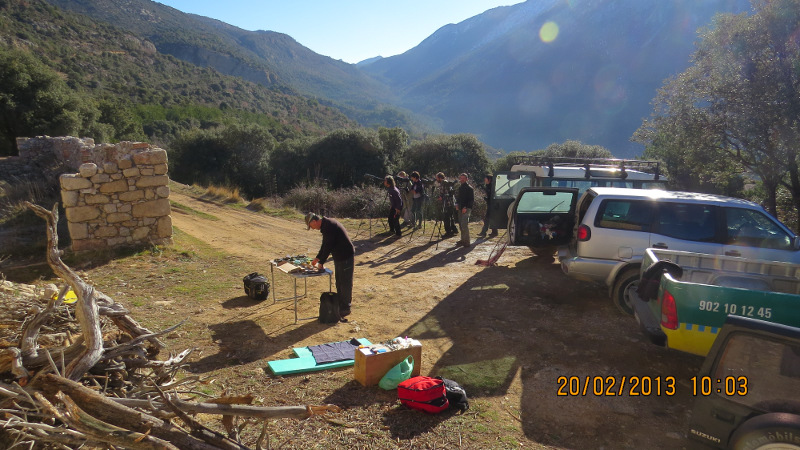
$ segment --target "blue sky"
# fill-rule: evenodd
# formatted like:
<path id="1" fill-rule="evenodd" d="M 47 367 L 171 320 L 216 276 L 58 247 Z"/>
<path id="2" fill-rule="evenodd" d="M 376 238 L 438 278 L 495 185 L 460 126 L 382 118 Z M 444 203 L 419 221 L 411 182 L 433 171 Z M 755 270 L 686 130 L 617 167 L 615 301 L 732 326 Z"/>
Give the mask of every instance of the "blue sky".
<path id="1" fill-rule="evenodd" d="M 379 55 L 385 57 L 396 55 L 414 47 L 438 29 L 450 23 L 457 23 L 495 7 L 523 3 L 519 0 L 279 0 L 156 0 L 161 3 L 185 12 L 217 19 L 246 30 L 270 30 L 287 34 L 316 53 L 352 63 Z"/>

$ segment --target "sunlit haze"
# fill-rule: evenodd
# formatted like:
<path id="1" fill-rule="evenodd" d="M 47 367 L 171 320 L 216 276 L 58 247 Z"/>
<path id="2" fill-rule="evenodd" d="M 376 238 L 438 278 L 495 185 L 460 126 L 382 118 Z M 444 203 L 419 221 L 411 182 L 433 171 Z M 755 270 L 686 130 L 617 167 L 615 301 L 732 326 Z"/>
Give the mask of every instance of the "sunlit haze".
<path id="1" fill-rule="evenodd" d="M 402 53 L 414 47 L 444 25 L 457 23 L 496 7 L 522 3 L 517 0 L 408 0 L 399 1 L 371 0 L 351 0 L 341 1 L 319 0 L 161 0 L 158 2 L 185 12 L 213 18 L 246 30 L 268 30 L 288 34 L 300 43 L 317 53 L 350 63 L 354 63 L 377 56 L 387 57 Z"/>

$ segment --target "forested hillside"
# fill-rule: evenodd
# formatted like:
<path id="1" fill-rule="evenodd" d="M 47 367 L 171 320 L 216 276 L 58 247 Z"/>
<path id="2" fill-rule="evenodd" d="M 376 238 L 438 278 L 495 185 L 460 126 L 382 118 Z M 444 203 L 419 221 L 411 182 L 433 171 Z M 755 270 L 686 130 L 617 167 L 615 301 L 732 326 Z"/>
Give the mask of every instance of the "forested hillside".
<path id="1" fill-rule="evenodd" d="M 222 73 L 235 76 L 267 86 L 290 86 L 299 93 L 317 98 L 322 102 L 334 106 L 364 126 L 375 125 L 429 131 L 432 126 L 391 105 L 395 100 L 387 87 L 359 70 L 355 66 L 320 55 L 299 44 L 291 36 L 271 31 L 247 31 L 213 19 L 181 12 L 173 8 L 148 0 L 47 0 L 53 5 L 123 28 L 129 33 L 152 42 L 158 51 L 202 67 L 212 67 Z"/>
<path id="2" fill-rule="evenodd" d="M 97 140 L 146 139 L 157 143 L 172 140 L 182 129 L 207 128 L 223 123 L 254 123 L 264 127 L 277 139 L 321 134 L 334 129 L 355 126 L 343 114 L 312 99 L 301 96 L 284 87 L 269 88 L 237 78 L 223 75 L 213 69 L 198 67 L 160 53 L 150 41 L 83 16 L 63 11 L 41 0 L 0 1 L 0 59 L 3 86 L 1 131 L 4 135 L 0 154 L 13 154 L 13 139 L 18 136 L 28 136 L 43 132 L 94 136 Z M 64 118 L 61 128 L 52 129 L 52 116 L 61 113 Z M 49 92 L 49 104 L 34 100 Z"/>

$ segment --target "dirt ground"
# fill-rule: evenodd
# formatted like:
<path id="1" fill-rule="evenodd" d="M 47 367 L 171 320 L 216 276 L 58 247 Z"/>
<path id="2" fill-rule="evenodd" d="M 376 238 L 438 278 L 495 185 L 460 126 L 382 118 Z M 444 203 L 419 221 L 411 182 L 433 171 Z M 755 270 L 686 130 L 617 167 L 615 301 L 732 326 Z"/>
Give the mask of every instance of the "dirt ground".
<path id="1" fill-rule="evenodd" d="M 214 370 L 222 355 L 264 368 L 269 360 L 286 358 L 288 348 L 365 337 L 375 342 L 406 335 L 423 341 L 421 374 L 440 375 L 463 382 L 472 401 L 480 399 L 514 430 L 519 443 L 526 447 L 547 446 L 573 448 L 680 448 L 686 445 L 686 425 L 692 401 L 689 382 L 703 360 L 653 346 L 639 332 L 635 319 L 618 314 L 602 286 L 572 280 L 563 274 L 557 262 L 534 257 L 527 248 L 508 248 L 494 268 L 474 264 L 479 259 L 487 259 L 500 238 L 477 240 L 471 248 L 453 247 L 456 240 L 431 240 L 431 227 L 396 240 L 389 238 L 380 222 L 348 222 L 349 231 L 357 250 L 351 322 L 328 327 L 307 319 L 294 324 L 291 306 L 266 302 L 257 307 L 242 307 L 243 299 L 233 299 L 194 315 L 191 320 L 206 324 L 213 333 L 212 342 L 194 362 L 193 370 L 202 373 Z M 299 223 L 211 203 L 174 192 L 171 200 L 219 219 L 213 220 L 173 209 L 174 227 L 251 265 L 256 270 L 267 273 L 270 258 L 299 254 L 316 255 L 322 236 Z M 300 317 L 316 316 L 318 293 L 327 289 L 327 280 L 311 279 L 308 298 L 300 303 Z M 647 378 L 653 382 L 648 396 L 645 385 L 631 385 L 631 377 Z M 290 284 L 284 280 L 274 286 L 279 297 L 290 294 Z M 674 387 L 667 386 L 667 377 L 674 377 Z M 472 228 L 473 240 L 479 227 L 477 223 Z M 590 386 L 582 394 L 588 376 Z M 323 400 L 337 399 L 333 394 Z"/>
<path id="2" fill-rule="evenodd" d="M 475 239 L 480 223 L 472 223 L 473 247 L 454 247 L 456 239 L 431 239 L 433 222 L 429 222 L 424 233 L 407 231 L 397 241 L 385 232 L 385 221 L 343 220 L 357 249 L 352 311 L 349 322 L 326 326 L 313 319 L 295 322 L 292 302 L 254 302 L 242 294 L 241 277 L 253 271 L 269 274 L 270 259 L 296 254 L 317 255 L 322 235 L 299 222 L 206 201 L 173 188 L 173 224 L 182 242 L 199 242 L 215 251 L 202 258 L 182 257 L 179 250 L 173 260 L 147 255 L 81 266 L 97 287 L 131 309 L 133 316 L 151 329 L 162 329 L 186 318 L 186 323 L 168 339 L 173 351 L 195 346 L 187 371 L 217 381 L 207 389 L 210 395 L 251 393 L 262 405 L 336 404 L 345 410 L 329 418 L 301 421 L 282 419 L 269 424 L 270 448 L 630 448 L 671 449 L 687 447 L 686 429 L 692 403 L 690 380 L 697 372 L 703 359 L 653 346 L 641 334 L 634 318 L 621 315 L 609 300 L 606 287 L 573 280 L 564 275 L 556 261 L 533 256 L 527 248 L 508 248 L 494 267 L 477 266 L 475 261 L 488 258 L 501 239 Z M 422 341 L 421 374 L 451 378 L 465 386 L 472 406 L 466 414 L 425 415 L 398 405 L 395 392 L 363 387 L 353 380 L 351 367 L 275 378 L 266 366 L 268 361 L 290 357 L 292 348 L 358 338 L 379 342 L 405 335 Z M 329 290 L 327 277 L 308 279 L 308 298 L 298 302 L 300 318 L 317 316 L 319 293 Z M 293 294 L 290 277 L 277 272 L 272 289 L 279 298 Z M 261 427 L 254 427 L 242 442 L 253 445 Z M 631 376 L 650 381 L 636 385 Z"/>

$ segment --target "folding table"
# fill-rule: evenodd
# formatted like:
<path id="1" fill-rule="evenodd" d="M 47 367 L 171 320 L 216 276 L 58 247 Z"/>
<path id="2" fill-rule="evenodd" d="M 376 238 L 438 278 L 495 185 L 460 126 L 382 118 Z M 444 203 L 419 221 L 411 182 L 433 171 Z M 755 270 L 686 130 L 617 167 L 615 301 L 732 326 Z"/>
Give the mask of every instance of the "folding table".
<path id="1" fill-rule="evenodd" d="M 332 270 L 326 268 L 322 271 L 317 273 L 287 272 L 279 269 L 279 271 L 285 273 L 292 278 L 294 287 L 294 295 L 290 297 L 276 298 L 276 292 L 274 272 L 275 268 L 279 265 L 275 262 L 271 260 L 270 268 L 272 283 L 272 290 L 273 304 L 278 302 L 294 300 L 294 304 L 295 324 L 300 320 L 307 320 L 316 318 L 317 316 L 302 318 L 298 318 L 297 305 L 299 299 L 307 297 L 307 278 L 316 277 L 327 275 L 329 278 L 329 291 L 332 291 Z M 302 295 L 298 295 L 297 285 L 298 279 L 303 279 L 304 283 L 304 290 Z"/>

